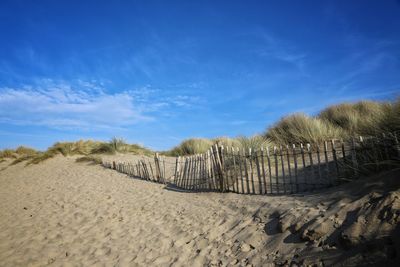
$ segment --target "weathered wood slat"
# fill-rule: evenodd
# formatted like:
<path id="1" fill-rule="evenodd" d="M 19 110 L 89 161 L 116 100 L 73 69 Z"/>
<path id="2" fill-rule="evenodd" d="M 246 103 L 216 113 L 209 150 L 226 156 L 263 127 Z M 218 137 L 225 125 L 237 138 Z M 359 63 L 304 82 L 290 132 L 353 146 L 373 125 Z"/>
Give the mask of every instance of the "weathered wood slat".
<path id="1" fill-rule="evenodd" d="M 286 194 L 286 183 L 285 179 L 286 181 L 285 170 L 285 165 L 284 161 L 283 152 L 282 146 L 281 145 L 279 151 L 281 164 L 282 174 L 283 193 Z"/>

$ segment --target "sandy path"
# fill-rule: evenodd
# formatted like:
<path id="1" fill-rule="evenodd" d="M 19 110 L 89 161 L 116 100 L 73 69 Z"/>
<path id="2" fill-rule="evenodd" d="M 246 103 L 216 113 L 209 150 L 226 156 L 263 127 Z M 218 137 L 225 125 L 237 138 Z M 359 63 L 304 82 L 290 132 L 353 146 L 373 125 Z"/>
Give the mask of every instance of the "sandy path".
<path id="1" fill-rule="evenodd" d="M 312 218 L 325 211 L 326 206 L 317 204 L 324 200 L 323 196 L 293 197 L 245 196 L 247 195 L 208 193 L 184 193 L 167 190 L 165 186 L 131 178 L 127 176 L 99 166 L 75 163 L 73 158 L 64 158 L 60 156 L 41 164 L 22 168 L 23 165 L 10 166 L 0 172 L 0 266 L 41 266 L 45 265 L 62 266 L 157 266 L 250 265 L 257 266 L 278 261 L 282 258 L 297 259 L 297 253 L 307 251 L 316 255 L 323 251 L 338 251 L 335 247 L 330 248 L 306 243 L 286 229 L 279 233 L 279 215 L 290 210 L 293 217 Z M 314 256 L 309 261 L 318 263 L 320 259 Z"/>

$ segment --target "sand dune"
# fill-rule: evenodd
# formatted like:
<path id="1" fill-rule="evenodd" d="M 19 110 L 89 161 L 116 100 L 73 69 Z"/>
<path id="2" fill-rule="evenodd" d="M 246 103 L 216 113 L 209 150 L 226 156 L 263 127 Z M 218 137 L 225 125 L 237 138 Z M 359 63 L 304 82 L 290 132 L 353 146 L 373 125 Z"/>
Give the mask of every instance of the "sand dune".
<path id="1" fill-rule="evenodd" d="M 75 163 L 74 159 L 60 156 L 40 164 L 26 167 L 22 163 L 9 167 L 6 161 L 0 165 L 0 266 L 91 266 L 214 266 L 307 265 L 312 263 L 320 265 L 349 265 L 385 262 L 395 265 L 400 256 L 399 243 L 399 230 L 400 198 L 398 173 L 390 173 L 385 176 L 332 189 L 324 192 L 294 196 L 255 196 L 232 194 L 178 192 L 162 185 L 135 179 L 97 165 Z M 386 179 L 386 184 L 381 183 L 382 179 Z"/>

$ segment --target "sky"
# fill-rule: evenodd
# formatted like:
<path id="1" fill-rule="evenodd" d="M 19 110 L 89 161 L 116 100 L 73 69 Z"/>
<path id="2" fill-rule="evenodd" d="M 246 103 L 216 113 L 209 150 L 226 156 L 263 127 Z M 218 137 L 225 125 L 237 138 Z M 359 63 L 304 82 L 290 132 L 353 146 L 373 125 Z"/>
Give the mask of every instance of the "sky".
<path id="1" fill-rule="evenodd" d="M 81 0 L 35 1 L 1 0 L 0 8 L 0 148 L 12 148 L 22 144 L 43 150 L 57 141 L 73 141 L 81 139 L 108 140 L 114 136 L 158 150 L 169 149 L 186 138 L 249 135 L 261 133 L 283 116 L 296 112 L 304 112 L 313 116 L 326 106 L 345 101 L 394 99 L 400 93 L 400 0 L 371 1 L 365 0 L 343 1 L 248 1 L 97 1 Z"/>

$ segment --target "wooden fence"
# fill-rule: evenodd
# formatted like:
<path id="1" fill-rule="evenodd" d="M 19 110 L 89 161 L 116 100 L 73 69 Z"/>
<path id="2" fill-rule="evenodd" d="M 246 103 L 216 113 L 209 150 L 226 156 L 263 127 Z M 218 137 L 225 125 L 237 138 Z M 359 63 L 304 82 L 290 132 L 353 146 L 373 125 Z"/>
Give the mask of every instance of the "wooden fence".
<path id="1" fill-rule="evenodd" d="M 156 153 L 153 163 L 148 160 L 140 160 L 136 164 L 120 163 L 110 163 L 104 162 L 103 165 L 124 173 L 144 179 L 162 183 L 169 183 L 176 187 L 191 191 L 209 191 L 232 192 L 247 194 L 287 194 L 310 191 L 336 185 L 346 180 L 355 179 L 361 175 L 389 168 L 394 164 L 398 164 L 400 157 L 400 148 L 398 140 L 395 134 L 388 134 L 381 137 L 362 137 L 345 141 L 339 140 L 329 140 L 318 145 L 304 144 L 295 144 L 270 148 L 262 147 L 256 150 L 227 147 L 216 145 L 210 148 L 206 153 L 190 156 L 176 158 L 173 171 L 170 175 L 166 176 L 165 159 L 160 160 L 160 156 Z"/>
<path id="2" fill-rule="evenodd" d="M 135 163 L 130 162 L 108 161 L 103 160 L 102 164 L 104 167 L 113 169 L 119 172 L 127 174 L 133 177 L 140 178 L 146 180 L 165 184 L 167 183 L 166 174 L 165 158 L 160 156 L 157 152 L 154 157 L 154 161 L 153 162 L 148 159 L 143 159 L 145 158 L 139 160 Z"/>

